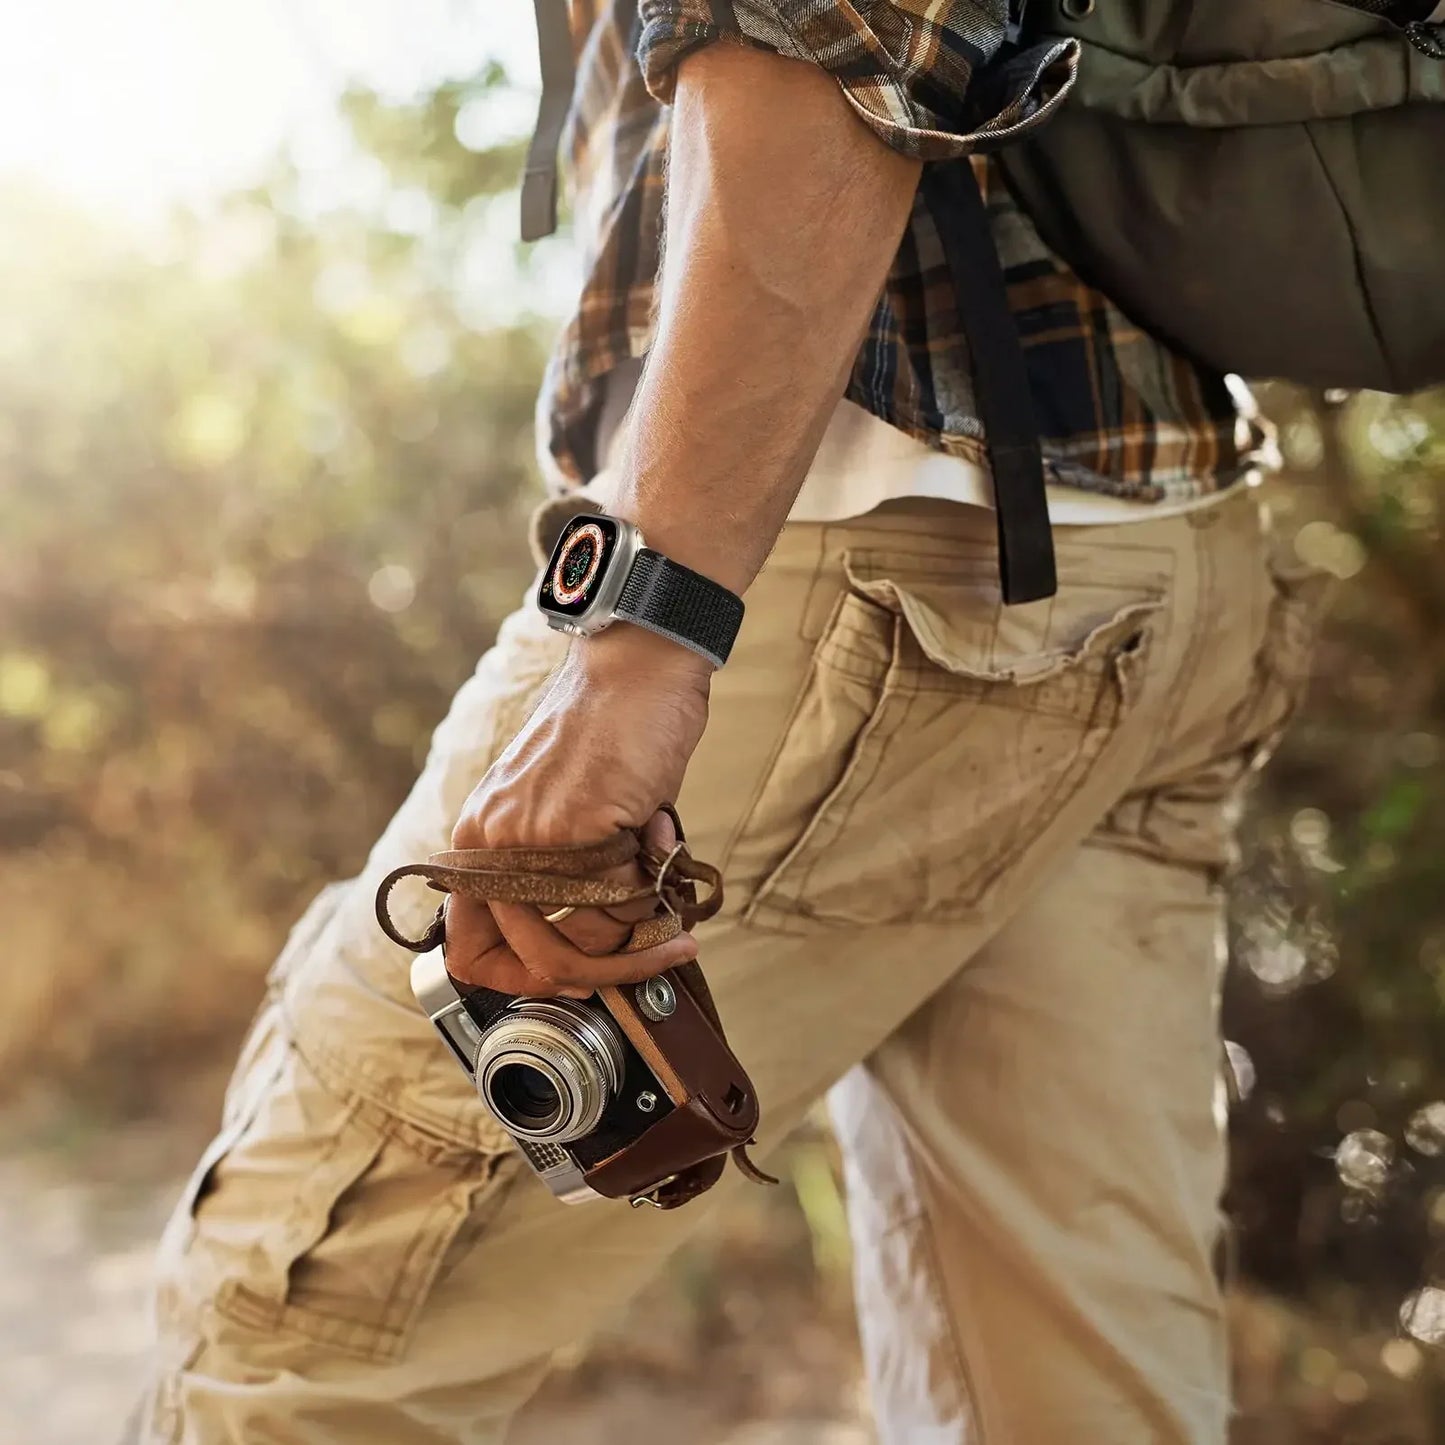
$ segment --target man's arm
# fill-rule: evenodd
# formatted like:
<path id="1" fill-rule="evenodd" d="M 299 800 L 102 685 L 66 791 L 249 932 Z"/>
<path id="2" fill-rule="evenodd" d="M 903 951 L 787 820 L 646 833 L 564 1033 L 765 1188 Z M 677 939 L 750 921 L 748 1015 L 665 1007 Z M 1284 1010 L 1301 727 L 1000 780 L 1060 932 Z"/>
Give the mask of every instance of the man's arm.
<path id="1" fill-rule="evenodd" d="M 672 126 L 666 245 L 656 339 L 634 409 L 627 458 L 608 508 L 640 525 L 651 546 L 739 593 L 753 580 L 777 537 L 837 401 L 907 221 L 920 163 L 891 150 L 856 117 L 835 80 L 814 67 L 742 46 L 716 43 L 686 58 L 679 70 Z M 622 826 L 668 828 L 657 807 L 675 798 L 705 722 L 711 668 L 692 652 L 639 628 L 622 623 L 576 643 L 526 727 L 474 792 L 453 837 L 456 847 L 543 845 L 600 839 Z M 554 928 L 522 905 L 483 905 L 451 899 L 448 965 L 456 975 L 513 993 L 588 992 L 598 983 L 639 980 L 696 954 L 687 936 L 643 954 L 595 959 L 584 952 L 617 947 L 628 928 L 589 910 Z"/>
<path id="2" fill-rule="evenodd" d="M 856 118 L 832 77 L 813 67 L 735 45 L 717 44 L 691 56 L 680 67 L 672 129 L 666 243 L 656 338 L 634 408 L 629 454 L 612 507 L 640 525 L 652 546 L 741 593 L 757 574 L 783 523 L 838 400 L 906 224 L 920 163 L 887 148 Z"/>

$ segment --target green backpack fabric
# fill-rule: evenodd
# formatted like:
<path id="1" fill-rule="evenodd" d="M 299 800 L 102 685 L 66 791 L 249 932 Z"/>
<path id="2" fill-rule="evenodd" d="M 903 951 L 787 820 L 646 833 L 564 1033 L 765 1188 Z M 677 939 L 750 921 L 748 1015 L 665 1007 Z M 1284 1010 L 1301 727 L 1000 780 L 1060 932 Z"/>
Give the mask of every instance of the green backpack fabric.
<path id="1" fill-rule="evenodd" d="M 1193 3 L 1189 0 L 1030 0 L 1022 25 L 1027 41 L 1062 35 L 1079 40 L 1083 52 L 1076 89 L 1051 122 L 998 156 L 1007 181 L 1052 248 L 1142 326 L 1216 369 L 1319 386 L 1407 392 L 1445 381 L 1445 26 L 1445 7 L 1434 0 L 1239 0 L 1235 3 Z"/>

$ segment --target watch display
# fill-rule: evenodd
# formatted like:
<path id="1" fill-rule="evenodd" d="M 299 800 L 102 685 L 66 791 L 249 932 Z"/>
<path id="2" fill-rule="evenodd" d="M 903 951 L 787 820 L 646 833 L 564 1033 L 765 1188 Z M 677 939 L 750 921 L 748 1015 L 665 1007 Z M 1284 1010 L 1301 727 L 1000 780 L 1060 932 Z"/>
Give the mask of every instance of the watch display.
<path id="1" fill-rule="evenodd" d="M 579 617 L 585 612 L 596 591 L 597 583 L 605 574 L 618 540 L 619 530 L 615 519 L 599 515 L 582 515 L 571 520 L 561 534 L 540 584 L 538 602 L 544 611 L 566 617 Z"/>

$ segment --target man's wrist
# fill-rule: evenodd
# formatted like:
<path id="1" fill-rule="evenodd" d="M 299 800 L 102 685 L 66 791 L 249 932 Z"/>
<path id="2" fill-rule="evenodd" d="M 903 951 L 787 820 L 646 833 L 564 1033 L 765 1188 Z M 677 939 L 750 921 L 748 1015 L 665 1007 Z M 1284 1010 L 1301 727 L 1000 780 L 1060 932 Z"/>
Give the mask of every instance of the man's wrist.
<path id="1" fill-rule="evenodd" d="M 711 662 L 685 645 L 619 618 L 601 631 L 574 641 L 568 655 L 568 666 L 577 669 L 588 682 L 601 685 L 632 685 L 640 676 L 674 678 L 680 688 L 692 688 L 707 694 L 714 669 Z"/>
<path id="2" fill-rule="evenodd" d="M 776 538 L 776 531 L 769 538 L 754 537 L 749 529 L 739 527 L 734 519 L 717 517 L 710 508 L 700 517 L 696 508 L 676 505 L 675 499 L 662 500 L 673 489 L 666 483 L 629 476 L 616 490 L 607 510 L 640 528 L 648 547 L 741 597 L 750 586 Z M 680 465 L 675 472 L 686 473 Z"/>

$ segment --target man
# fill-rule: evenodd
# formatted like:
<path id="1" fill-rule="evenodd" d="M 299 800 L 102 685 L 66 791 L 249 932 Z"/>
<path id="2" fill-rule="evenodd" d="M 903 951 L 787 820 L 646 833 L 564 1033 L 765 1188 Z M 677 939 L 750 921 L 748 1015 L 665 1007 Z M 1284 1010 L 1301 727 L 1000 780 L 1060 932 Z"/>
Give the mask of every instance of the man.
<path id="1" fill-rule="evenodd" d="M 540 416 L 553 470 L 588 493 L 543 509 L 539 553 L 581 504 L 633 522 L 670 561 L 747 600 L 747 618 L 726 667 L 678 640 L 624 621 L 570 644 L 528 605 L 510 618 L 439 730 L 423 775 L 356 880 L 323 894 L 288 942 L 228 1093 L 223 1126 L 166 1232 L 158 1302 L 161 1356 L 143 1427 L 152 1441 L 497 1441 L 555 1352 L 603 1323 L 737 1186 L 675 1213 L 557 1204 L 517 1159 L 408 994 L 408 956 L 377 933 L 371 898 L 382 875 L 440 848 L 581 843 L 644 824 L 667 841 L 663 803 L 677 799 L 693 853 L 723 867 L 728 904 L 713 925 L 637 956 L 611 957 L 628 925 L 592 909 L 550 923 L 533 907 L 452 902 L 447 961 L 453 974 L 514 993 L 585 992 L 702 956 L 733 1046 L 760 1090 L 764 1159 L 828 1089 L 847 1168 L 862 1333 L 880 1438 L 899 1442 L 1223 1442 L 1229 1408 L 1224 1326 L 1213 1256 L 1225 1151 L 1216 1103 L 1221 893 L 1237 791 L 1291 712 L 1305 675 L 1316 582 L 1276 570 L 1249 477 L 1256 441 L 1224 385 L 1137 330 L 1053 259 L 988 170 L 982 176 L 1046 445 L 1060 582 L 1056 597 L 1003 608 L 976 389 L 936 216 L 916 198 L 921 172 L 1048 118 L 1072 78 L 1069 48 L 1049 54 L 989 110 L 979 80 L 1007 39 L 998 6 L 641 0 L 573 4 L 580 62 L 572 166 L 587 283 L 550 368 Z M 396 910 L 420 932 L 433 904 L 416 897 Z"/>

